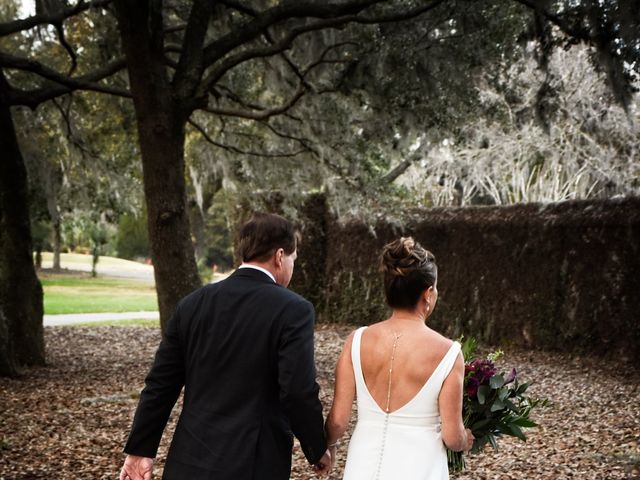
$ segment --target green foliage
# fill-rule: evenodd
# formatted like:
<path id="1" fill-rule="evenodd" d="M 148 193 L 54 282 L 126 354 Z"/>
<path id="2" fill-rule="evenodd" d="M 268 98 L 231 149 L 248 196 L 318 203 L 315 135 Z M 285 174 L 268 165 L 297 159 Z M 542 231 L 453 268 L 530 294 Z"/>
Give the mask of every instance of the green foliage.
<path id="1" fill-rule="evenodd" d="M 497 450 L 497 437 L 503 435 L 514 436 L 525 442 L 526 437 L 522 429 L 538 426 L 530 418 L 531 411 L 535 408 L 550 405 L 547 399 L 535 399 L 525 395 L 529 383 L 519 383 L 515 367 L 509 374 L 498 373 L 493 361 L 504 355 L 501 350 L 491 353 L 485 358 L 477 358 L 475 354 L 477 343 L 473 337 L 462 339 L 462 350 L 465 360 L 465 374 L 463 404 L 464 425 L 471 430 L 475 438 L 471 453 L 480 452 L 488 442 Z M 461 471 L 465 465 L 462 452 L 447 451 L 450 471 Z"/>
<path id="2" fill-rule="evenodd" d="M 219 215 L 210 215 L 208 224 L 209 228 L 208 233 L 208 244 L 206 252 L 206 264 L 211 267 L 216 266 L 217 271 L 226 271 L 233 267 L 234 257 L 233 259 L 232 230 L 224 221 L 224 215 Z"/>
<path id="3" fill-rule="evenodd" d="M 50 223 L 45 221 L 39 220 L 41 221 L 32 221 L 31 228 L 32 242 L 34 250 L 39 251 L 50 249 L 50 238 L 52 233 Z"/>
<path id="4" fill-rule="evenodd" d="M 118 225 L 118 230 L 116 238 L 116 247 L 117 253 L 120 258 L 132 259 L 139 258 L 149 258 L 149 246 L 147 224 L 147 217 L 146 212 L 141 215 L 137 215 L 126 213 L 121 216 Z"/>

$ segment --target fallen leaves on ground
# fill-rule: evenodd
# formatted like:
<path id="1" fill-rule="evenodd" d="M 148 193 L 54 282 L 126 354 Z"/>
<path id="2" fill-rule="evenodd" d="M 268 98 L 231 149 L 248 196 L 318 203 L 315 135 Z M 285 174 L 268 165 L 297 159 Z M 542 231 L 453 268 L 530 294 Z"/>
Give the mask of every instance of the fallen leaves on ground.
<path id="1" fill-rule="evenodd" d="M 127 437 L 139 393 L 160 338 L 159 330 L 144 328 L 94 327 L 90 328 L 47 327 L 45 331 L 48 367 L 27 369 L 20 379 L 0 379 L 0 480 L 55 479 L 116 479 L 123 460 L 122 449 Z M 615 362 L 555 353 L 509 349 L 499 363 L 505 369 L 516 366 L 522 379 L 535 381 L 530 390 L 532 395 L 550 399 L 554 405 L 535 411 L 534 417 L 540 424 L 540 428 L 528 430 L 528 441 L 524 443 L 509 437 L 499 439 L 500 451 L 488 449 L 480 454 L 467 457 L 468 470 L 455 476 L 456 480 L 559 479 L 640 479 L 640 377 L 638 371 Z M 350 328 L 342 326 L 320 326 L 316 334 L 318 375 L 325 407 L 330 405 L 334 365 Z M 159 478 L 180 407 L 180 402 L 173 413 L 159 450 L 154 477 Z M 296 443 L 291 478 L 302 480 L 315 478 Z M 346 435 L 339 446 L 337 467 L 328 478 L 341 479 L 348 442 Z"/>

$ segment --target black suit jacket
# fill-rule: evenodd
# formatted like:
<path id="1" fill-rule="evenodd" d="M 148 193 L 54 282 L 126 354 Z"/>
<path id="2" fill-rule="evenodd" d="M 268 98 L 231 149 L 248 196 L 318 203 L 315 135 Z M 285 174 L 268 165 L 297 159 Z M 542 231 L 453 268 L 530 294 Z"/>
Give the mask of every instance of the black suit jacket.
<path id="1" fill-rule="evenodd" d="M 165 465 L 164 479 L 196 480 L 201 479 L 231 480 L 288 479 L 290 475 L 293 435 L 297 436 L 308 462 L 317 463 L 326 449 L 321 406 L 314 362 L 314 311 L 312 305 L 302 297 L 276 284 L 264 272 L 243 267 L 224 280 L 199 289 L 181 301 L 167 327 L 142 393 L 125 450 L 129 454 L 155 458 L 161 436 L 171 411 L 184 384 L 184 403 Z"/>

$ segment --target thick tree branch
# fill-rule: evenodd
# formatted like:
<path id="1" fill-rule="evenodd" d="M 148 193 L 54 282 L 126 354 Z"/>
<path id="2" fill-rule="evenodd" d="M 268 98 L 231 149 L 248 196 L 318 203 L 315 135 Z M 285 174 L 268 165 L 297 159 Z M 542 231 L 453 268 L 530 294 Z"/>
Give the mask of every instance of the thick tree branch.
<path id="1" fill-rule="evenodd" d="M 131 96 L 128 92 L 112 87 L 95 84 L 93 78 L 99 79 L 104 78 L 124 68 L 126 63 L 124 59 L 118 60 L 90 74 L 77 77 L 73 77 L 67 76 L 34 60 L 14 56 L 0 51 L 0 67 L 30 72 L 64 86 L 68 87 L 72 90 L 84 89 L 121 96 Z"/>
<path id="2" fill-rule="evenodd" d="M 210 66 L 236 48 L 245 44 L 260 35 L 271 26 L 285 20 L 296 18 L 333 18 L 348 15 L 356 14 L 375 4 L 382 2 L 384 0 L 354 0 L 347 3 L 329 3 L 310 1 L 288 2 L 266 10 L 245 24 L 208 45 L 205 49 L 204 56 L 204 66 Z"/>
<path id="3" fill-rule="evenodd" d="M 381 182 L 384 184 L 390 184 L 403 174 L 413 163 L 415 161 L 421 158 L 421 156 L 415 154 L 405 159 L 381 178 Z"/>
<path id="4" fill-rule="evenodd" d="M 48 75 L 43 75 L 29 68 L 21 68 L 5 64 L 6 54 L 0 52 L 0 67 L 14 68 L 35 73 L 56 83 L 55 84 L 35 89 L 26 90 L 18 89 L 12 87 L 8 94 L 10 105 L 23 105 L 34 108 L 41 103 L 76 90 L 85 90 L 92 91 L 130 98 L 131 94 L 126 90 L 95 83 L 101 80 L 107 78 L 124 69 L 126 65 L 124 59 L 118 59 L 90 73 L 76 77 L 65 76 L 54 70 L 32 61 L 9 56 L 11 60 L 19 64 L 26 61 L 28 66 L 35 63 L 35 70 L 42 69 Z"/>
<path id="5" fill-rule="evenodd" d="M 228 145 L 214 140 L 207 134 L 206 130 L 190 118 L 187 122 L 200 133 L 206 141 L 215 146 L 230 151 L 234 153 L 265 158 L 281 158 L 294 157 L 307 152 L 306 150 L 302 150 L 294 152 L 284 153 L 279 153 L 257 152 L 244 150 L 232 145 Z"/>
<path id="6" fill-rule="evenodd" d="M 58 13 L 43 15 L 45 14 L 36 15 L 26 18 L 4 23 L 0 23 L 0 37 L 2 37 L 33 28 L 37 26 L 51 24 L 60 23 L 67 19 L 91 8 L 105 7 L 114 0 L 92 0 L 88 3 L 83 0 L 79 0 L 76 5 L 62 10 Z"/>
<path id="7" fill-rule="evenodd" d="M 382 15 L 362 16 L 357 16 L 353 21 L 353 23 L 366 24 L 374 24 L 399 22 L 409 20 L 419 16 L 435 8 L 447 0 L 433 0 L 426 4 L 403 11 L 390 13 Z"/>
<path id="8" fill-rule="evenodd" d="M 229 56 L 213 67 L 203 81 L 201 90 L 207 91 L 218 82 L 221 77 L 229 70 L 240 64 L 253 59 L 276 55 L 290 48 L 293 42 L 296 38 L 304 33 L 322 29 L 340 26 L 353 20 L 356 17 L 339 17 L 341 18 L 320 21 L 312 24 L 298 27 L 291 30 L 282 38 L 273 44 L 266 46 L 248 49 L 233 55 Z"/>
<path id="9" fill-rule="evenodd" d="M 183 31 L 187 28 L 186 24 L 181 24 L 177 25 L 171 26 L 164 28 L 164 33 L 167 34 L 176 33 L 182 31 Z"/>
<path id="10" fill-rule="evenodd" d="M 427 4 L 412 8 L 405 11 L 373 16 L 366 16 L 354 14 L 320 20 L 312 23 L 292 28 L 285 35 L 272 45 L 245 49 L 238 53 L 228 56 L 211 68 L 199 89 L 201 93 L 209 90 L 229 70 L 240 64 L 253 59 L 272 56 L 280 53 L 290 48 L 294 40 L 302 34 L 314 31 L 331 28 L 337 28 L 349 23 L 371 24 L 402 21 L 417 17 L 443 3 L 446 0 L 433 0 Z M 210 64 L 205 53 L 205 65 Z M 358 10 L 362 10 L 367 7 L 362 7 Z M 306 17 L 314 16 L 310 14 Z"/>
<path id="11" fill-rule="evenodd" d="M 209 23 L 213 10 L 214 2 L 207 0 L 195 0 L 191 9 L 183 41 L 178 66 L 173 82 L 175 91 L 178 98 L 187 98 L 191 96 L 200 82 L 203 70 L 203 47 Z"/>
<path id="12" fill-rule="evenodd" d="M 259 14 L 259 12 L 249 6 L 243 4 L 242 2 L 234 0 L 222 0 L 219 2 L 227 7 L 249 16 L 253 17 L 257 17 Z"/>
<path id="13" fill-rule="evenodd" d="M 560 28 L 565 33 L 579 40 L 590 42 L 593 40 L 587 29 L 571 25 L 559 16 L 552 13 L 540 5 L 534 0 L 515 0 L 519 3 L 535 11 L 540 14 L 549 21 Z"/>

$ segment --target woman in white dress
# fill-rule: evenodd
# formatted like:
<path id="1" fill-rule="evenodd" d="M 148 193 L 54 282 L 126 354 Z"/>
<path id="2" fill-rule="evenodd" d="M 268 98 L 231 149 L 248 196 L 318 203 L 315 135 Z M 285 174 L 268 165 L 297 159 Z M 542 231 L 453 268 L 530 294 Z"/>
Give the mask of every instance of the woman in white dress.
<path id="1" fill-rule="evenodd" d="M 357 330 L 348 337 L 337 365 L 333 405 L 326 422 L 327 440 L 334 460 L 337 442 L 348 427 L 353 401 L 357 397 L 357 423 L 350 441 L 343 480 L 440 480 L 449 478 L 445 446 L 455 451 L 468 450 L 473 444 L 473 434 L 463 426 L 462 407 L 464 364 L 459 344 L 440 335 L 425 325 L 437 302 L 437 269 L 434 256 L 409 237 L 399 239 L 385 246 L 382 254 L 385 294 L 392 313 L 388 319 Z"/>

